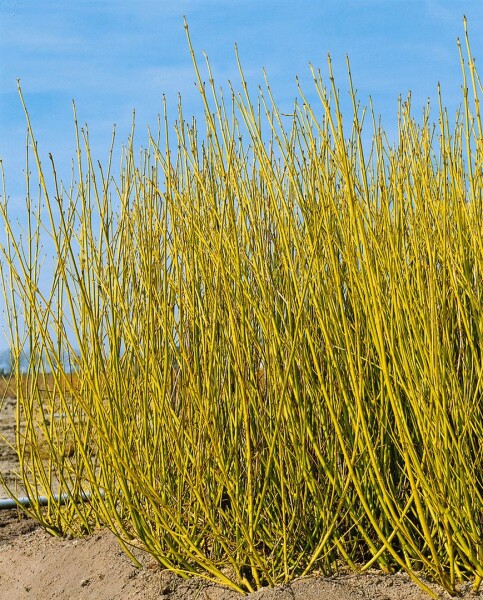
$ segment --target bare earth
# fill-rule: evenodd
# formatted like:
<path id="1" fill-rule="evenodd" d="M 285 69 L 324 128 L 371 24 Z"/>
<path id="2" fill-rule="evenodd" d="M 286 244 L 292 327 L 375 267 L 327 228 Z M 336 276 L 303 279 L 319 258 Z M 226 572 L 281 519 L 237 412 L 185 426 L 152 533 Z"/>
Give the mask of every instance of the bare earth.
<path id="1" fill-rule="evenodd" d="M 137 557 L 143 565 L 142 569 L 136 568 L 122 551 L 113 534 L 105 530 L 81 540 L 58 539 L 47 534 L 32 521 L 26 518 L 16 510 L 0 510 L 0 600 L 75 600 L 151 600 L 158 599 L 181 600 L 234 600 L 244 596 L 200 579 L 183 580 L 162 569 L 151 557 L 139 551 Z M 315 576 L 300 579 L 289 585 L 270 589 L 266 588 L 244 597 L 261 600 L 427 600 L 428 596 L 409 580 L 408 575 L 398 574 L 388 576 L 375 571 L 364 574 L 346 574 L 331 578 Z M 7 445 L 1 436 L 13 441 L 15 400 L 7 399 L 0 411 L 0 472 L 10 478 L 16 467 L 16 455 Z M 483 599 L 483 592 L 474 595 L 467 584 L 461 590 L 461 598 Z M 436 586 L 432 586 L 442 599 L 451 597 Z M 0 499 L 6 496 L 5 489 L 0 487 Z"/>

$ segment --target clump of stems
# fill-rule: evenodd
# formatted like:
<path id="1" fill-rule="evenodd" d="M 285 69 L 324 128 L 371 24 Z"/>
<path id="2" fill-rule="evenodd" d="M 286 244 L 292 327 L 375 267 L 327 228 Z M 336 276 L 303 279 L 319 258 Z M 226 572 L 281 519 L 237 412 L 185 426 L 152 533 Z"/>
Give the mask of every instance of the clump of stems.
<path id="1" fill-rule="evenodd" d="M 427 576 L 453 593 L 459 581 L 472 578 L 476 590 L 483 576 L 483 355 L 483 240 L 483 140 L 478 93 L 482 89 L 466 37 L 468 66 L 463 57 L 463 104 L 452 131 L 440 96 L 437 124 L 431 122 L 428 104 L 420 124 L 412 117 L 410 98 L 399 105 L 397 143 L 390 145 L 371 108 L 373 136 L 369 149 L 363 144 L 363 117 L 349 74 L 353 113 L 349 128 L 343 120 L 330 60 L 328 89 L 319 71 L 311 70 L 320 105 L 310 106 L 300 88 L 289 125 L 275 104 L 268 83 L 253 105 L 240 67 L 241 92 L 230 87 L 229 103 L 215 87 L 208 62 L 209 86 L 204 85 L 190 44 L 205 117 L 203 138 L 196 123 L 185 121 L 180 102 L 174 140 L 166 117 L 157 137 L 150 135 L 148 147 L 136 156 L 132 137 L 123 152 L 119 178 L 111 176 L 112 148 L 107 168 L 94 165 L 86 129 L 77 129 L 77 163 L 70 187 L 60 184 L 52 161 L 53 184 L 48 186 L 28 115 L 28 145 L 39 175 L 39 201 L 27 194 L 28 230 L 19 242 L 10 220 L 5 190 L 1 210 L 7 233 L 2 274 L 9 310 L 12 349 L 17 362 L 28 347 L 30 363 L 22 386 L 18 375 L 18 449 L 22 482 L 34 502 L 29 511 L 53 533 L 89 531 L 98 523 L 111 527 L 128 552 L 133 543 L 150 552 L 162 565 L 184 576 L 196 572 L 245 592 L 317 571 L 330 573 L 344 564 L 354 569 L 403 569 L 433 596 L 421 577 Z M 50 504 L 47 513 L 34 503 L 38 493 L 51 496 L 54 490 L 74 496 L 89 491 L 91 503 Z M 55 244 L 55 261 L 50 289 L 42 292 L 42 239 Z M 51 385 L 44 385 L 46 369 L 51 372 Z"/>

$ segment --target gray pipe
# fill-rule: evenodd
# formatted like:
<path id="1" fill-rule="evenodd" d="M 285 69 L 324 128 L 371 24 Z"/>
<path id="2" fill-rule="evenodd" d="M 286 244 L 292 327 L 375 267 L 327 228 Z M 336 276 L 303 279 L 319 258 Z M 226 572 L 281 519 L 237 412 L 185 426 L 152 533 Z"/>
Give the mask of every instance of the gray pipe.
<path id="1" fill-rule="evenodd" d="M 5 509 L 13 509 L 19 506 L 31 507 L 32 500 L 28 497 L 22 497 L 18 498 L 10 498 L 0 499 L 0 510 Z M 53 494 L 53 500 L 63 505 L 70 500 L 77 502 L 89 502 L 92 496 L 92 494 L 88 492 L 82 492 L 79 497 L 73 498 L 70 494 L 64 493 L 59 495 L 57 494 Z M 41 506 L 47 506 L 49 503 L 49 498 L 40 495 L 35 502 Z M 103 495 L 101 491 L 101 496 Z"/>

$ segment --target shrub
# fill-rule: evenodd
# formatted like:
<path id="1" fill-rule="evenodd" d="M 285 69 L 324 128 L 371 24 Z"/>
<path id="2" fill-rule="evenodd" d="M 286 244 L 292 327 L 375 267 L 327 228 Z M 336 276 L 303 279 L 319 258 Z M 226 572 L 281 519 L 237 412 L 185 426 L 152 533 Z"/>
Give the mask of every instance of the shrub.
<path id="1" fill-rule="evenodd" d="M 482 338 L 483 334 L 482 137 L 478 92 L 481 87 L 466 37 L 469 62 L 463 60 L 463 107 L 452 131 L 439 95 L 438 124 L 431 125 L 429 105 L 419 125 L 412 116 L 410 98 L 399 105 L 397 142 L 390 146 L 372 111 L 373 141 L 369 151 L 362 142 L 363 118 L 349 74 L 353 113 L 349 129 L 343 121 L 329 58 L 329 90 L 318 71 L 311 71 L 323 114 L 319 119 L 302 92 L 287 128 L 267 86 L 253 105 L 241 70 L 241 92 L 231 89 L 228 104 L 212 82 L 205 88 L 190 44 L 205 114 L 206 136 L 201 141 L 197 124 L 185 122 L 181 105 L 173 142 L 168 123 L 136 159 L 132 138 L 124 149 L 119 179 L 111 177 L 112 149 L 107 168 L 94 166 L 86 130 L 77 128 L 77 176 L 68 188 L 59 183 L 52 159 L 53 190 L 47 186 L 27 111 L 30 151 L 37 167 L 42 195 L 37 208 L 28 196 L 29 229 L 23 245 L 15 239 L 5 199 L 1 208 L 8 236 L 4 288 L 10 303 L 14 357 L 28 345 L 31 357 L 27 389 L 19 395 L 19 450 L 23 480 L 30 494 L 52 494 L 53 480 L 63 494 L 92 493 L 90 504 L 52 502 L 47 514 L 34 504 L 30 510 L 51 532 L 86 531 L 97 522 L 109 525 L 127 549 L 139 544 L 167 568 L 183 575 L 198 572 L 244 592 L 318 570 L 328 574 L 343 563 L 353 568 L 405 569 L 427 592 L 420 570 L 452 592 L 457 582 L 472 577 L 476 589 L 483 574 L 482 520 L 483 484 Z M 42 236 L 48 236 L 56 248 L 55 272 L 49 293 L 40 292 Z M 52 389 L 41 391 L 45 356 L 54 379 Z M 66 355 L 71 359 L 75 381 L 61 366 Z M 19 327 L 19 313 L 26 315 L 26 338 Z"/>

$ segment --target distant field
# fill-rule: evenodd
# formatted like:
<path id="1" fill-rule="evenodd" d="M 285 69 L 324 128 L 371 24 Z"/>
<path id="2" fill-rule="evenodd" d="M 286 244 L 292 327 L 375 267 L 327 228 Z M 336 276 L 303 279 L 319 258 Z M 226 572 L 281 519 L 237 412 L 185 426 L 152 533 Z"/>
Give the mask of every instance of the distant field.
<path id="1" fill-rule="evenodd" d="M 16 398 L 18 394 L 17 383 L 13 374 L 8 376 L 0 376 L 0 400 L 3 398 Z M 42 374 L 38 376 L 38 389 L 45 391 L 52 391 L 54 387 L 54 378 L 52 374 L 48 373 L 46 374 Z M 22 375 L 20 379 L 20 385 L 22 385 L 24 390 L 26 391 L 29 384 L 29 377 L 26 375 Z M 75 375 L 66 375 L 69 379 L 70 382 L 75 382 L 77 378 Z M 30 384 L 32 384 L 32 379 L 30 375 Z"/>

